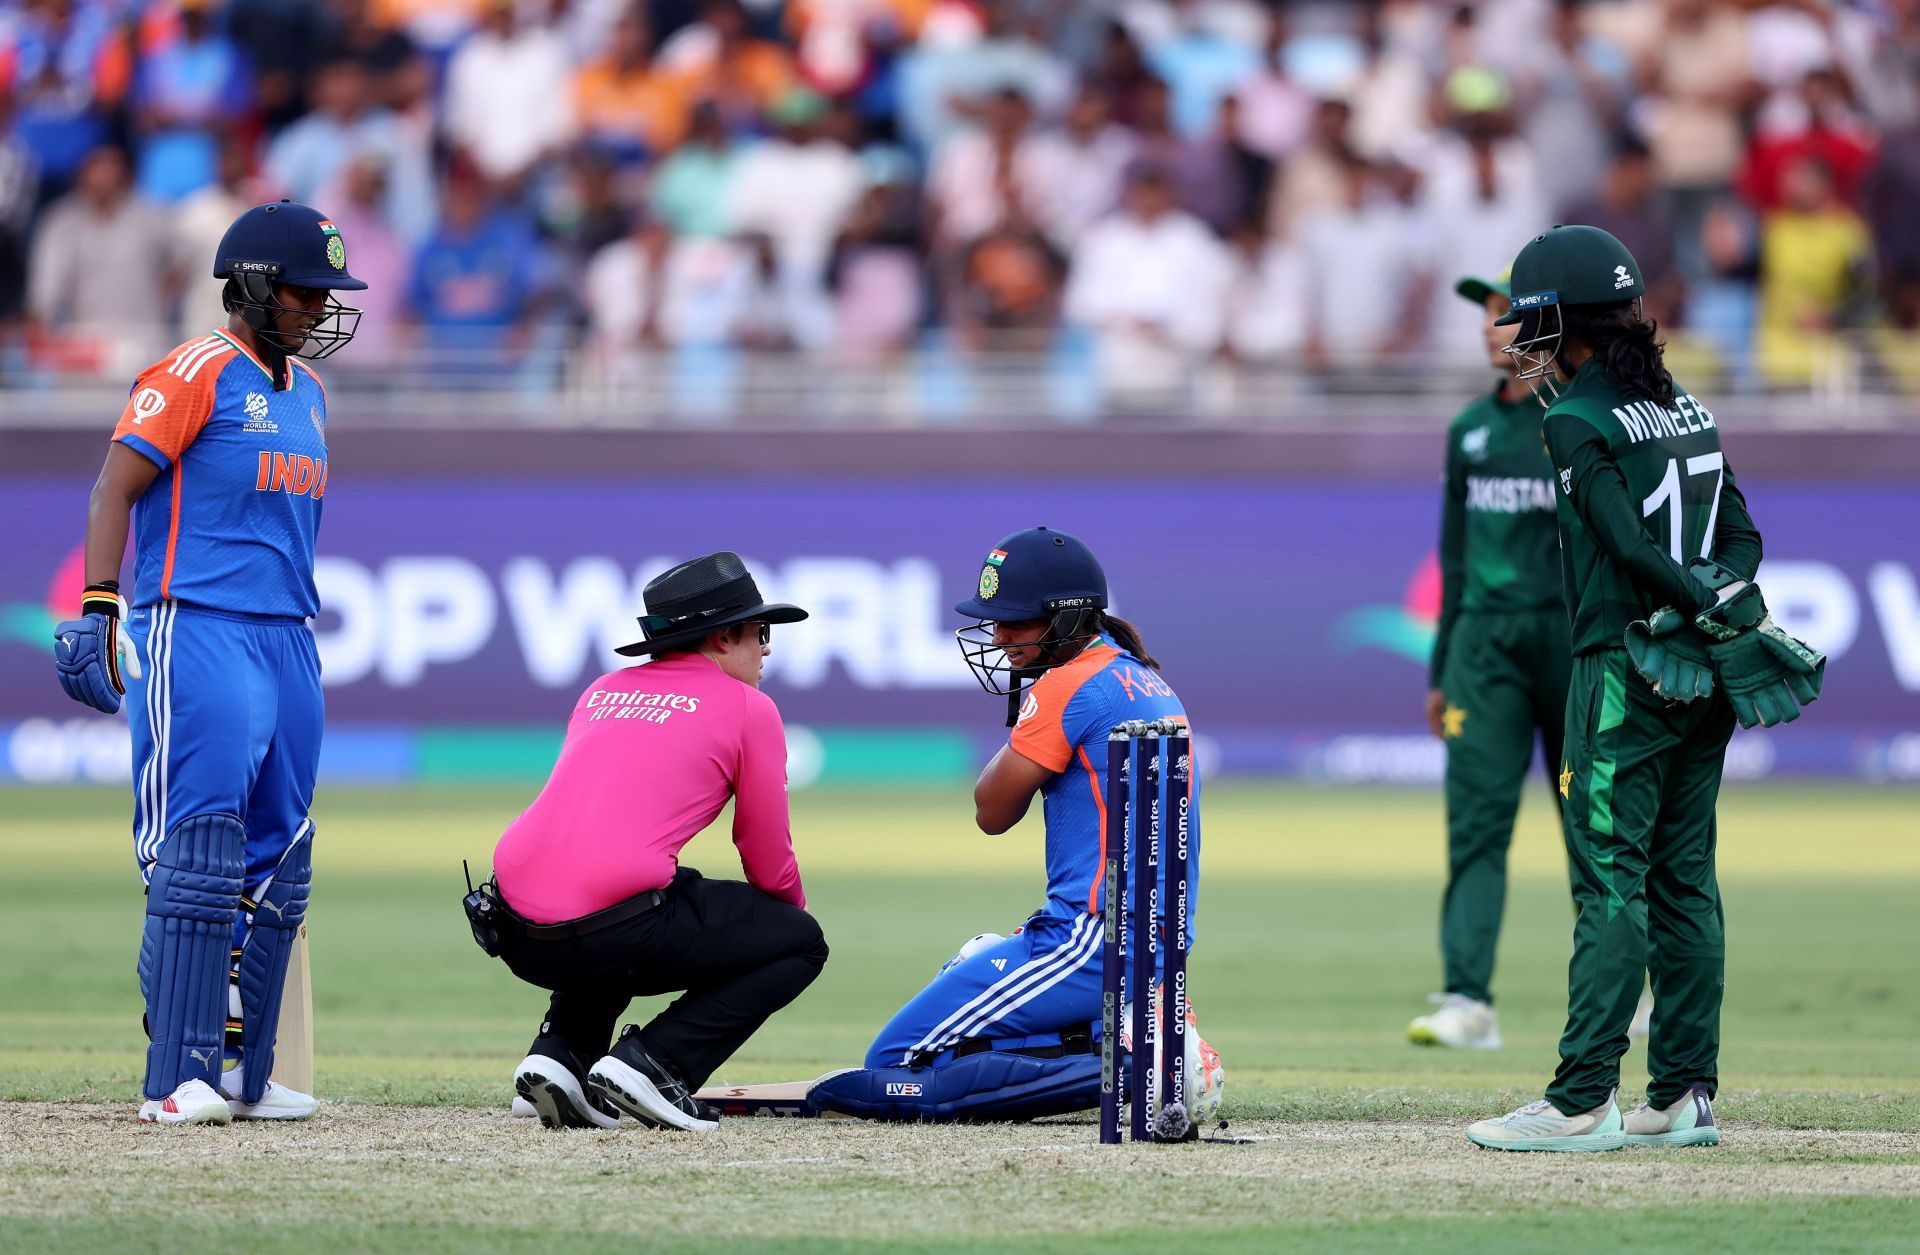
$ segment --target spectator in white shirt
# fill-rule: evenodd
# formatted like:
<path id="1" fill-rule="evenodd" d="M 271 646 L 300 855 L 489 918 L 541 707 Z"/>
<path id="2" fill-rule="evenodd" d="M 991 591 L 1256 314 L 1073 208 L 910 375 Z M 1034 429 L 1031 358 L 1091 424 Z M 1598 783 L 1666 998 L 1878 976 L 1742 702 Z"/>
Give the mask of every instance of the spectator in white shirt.
<path id="1" fill-rule="evenodd" d="M 730 238 L 671 235 L 662 223 L 642 219 L 628 235 L 601 248 L 588 263 L 583 284 L 591 347 L 607 378 L 625 378 L 644 371 L 641 350 L 661 346 L 684 350 L 711 350 L 729 347 L 778 348 L 789 346 L 788 320 L 768 243 L 763 237 Z"/>
<path id="2" fill-rule="evenodd" d="M 171 253 L 167 217 L 133 193 L 130 165 L 124 150 L 105 145 L 93 151 L 80 166 L 73 191 L 53 203 L 42 217 L 28 253 L 28 310 L 30 321 L 39 331 L 72 351 L 73 358 L 114 376 L 131 372 L 153 359 L 172 335 L 164 320 L 169 298 Z"/>
<path id="3" fill-rule="evenodd" d="M 1422 268 L 1435 273 L 1499 274 L 1510 262 L 1519 245 L 1554 224 L 1538 182 L 1532 149 L 1524 140 L 1507 135 L 1504 120 L 1492 113 L 1471 114 L 1462 122 L 1467 135 L 1435 145 L 1423 169 L 1420 201 L 1430 258 Z M 1443 283 L 1430 285 L 1427 349 L 1445 361 L 1468 360 L 1482 340 L 1481 318 Z"/>
<path id="4" fill-rule="evenodd" d="M 172 210 L 173 264 L 182 286 L 174 339 L 181 340 L 201 336 L 226 325 L 228 317 L 223 298 L 225 282 L 212 276 L 212 263 L 223 235 L 242 212 L 265 200 L 249 174 L 247 148 L 233 138 L 222 142 L 217 158 L 216 179 L 183 198 Z"/>
<path id="5" fill-rule="evenodd" d="M 1310 303 L 1308 357 L 1316 365 L 1345 371 L 1382 365 L 1394 347 L 1414 340 L 1424 308 L 1424 293 L 1418 276 L 1427 259 L 1422 255 L 1409 209 L 1390 192 L 1371 163 L 1350 152 L 1341 161 L 1343 199 L 1339 206 L 1310 218 L 1302 228 L 1300 239 L 1305 258 Z"/>
<path id="6" fill-rule="evenodd" d="M 1053 175 L 1049 201 L 1041 221 L 1054 245 L 1070 250 L 1088 227 L 1117 207 L 1126 171 L 1138 152 L 1132 132 L 1111 121 L 1111 102 L 1107 91 L 1091 84 L 1077 92 L 1048 156 Z"/>
<path id="7" fill-rule="evenodd" d="M 1286 73 L 1283 59 L 1291 28 L 1283 10 L 1279 10 L 1271 22 L 1259 72 L 1242 82 L 1234 93 L 1239 102 L 1238 139 L 1244 146 L 1274 161 L 1281 161 L 1307 140 L 1313 122 L 1316 101 Z"/>
<path id="8" fill-rule="evenodd" d="M 1178 209 L 1168 174 L 1149 164 L 1130 175 L 1121 211 L 1090 227 L 1073 253 L 1064 304 L 1065 318 L 1093 334 L 1098 368 L 1113 400 L 1142 402 L 1160 398 L 1183 385 L 1189 365 L 1212 355 L 1221 346 L 1226 295 L 1231 276 L 1231 263 L 1226 248 L 1199 219 Z"/>
<path id="9" fill-rule="evenodd" d="M 543 24 L 518 18 L 514 0 L 487 0 L 482 26 L 458 46 L 448 64 L 444 103 L 444 128 L 451 143 L 471 154 L 481 173 L 494 182 L 514 181 L 570 138 L 574 124 L 570 86 L 573 71 L 564 37 Z"/>
<path id="10" fill-rule="evenodd" d="M 1052 165 L 1053 139 L 1034 131 L 1031 106 L 1019 89 L 1008 87 L 991 94 L 981 111 L 981 125 L 956 128 L 936 149 L 926 184 L 935 244 L 944 249 L 957 249 L 1010 220 L 1020 223 L 1040 221 L 1048 208 L 1052 183 L 1056 175 Z"/>
<path id="11" fill-rule="evenodd" d="M 847 146 L 827 135 L 821 125 L 830 106 L 816 93 L 797 89 L 774 104 L 768 120 L 779 128 L 775 135 L 752 146 L 740 157 L 730 190 L 728 217 L 732 234 L 761 234 L 771 239 L 788 308 L 803 311 L 792 331 L 804 346 L 822 345 L 831 337 L 833 319 L 824 284 L 825 265 L 835 236 L 867 183 L 859 159 Z"/>
<path id="12" fill-rule="evenodd" d="M 659 317 L 666 257 L 672 239 L 660 221 L 638 216 L 632 232 L 598 250 L 588 264 L 582 285 L 593 351 L 612 361 L 642 348 L 663 342 Z"/>
<path id="13" fill-rule="evenodd" d="M 1303 250 L 1289 239 L 1265 234 L 1258 222 L 1249 220 L 1236 230 L 1231 241 L 1236 262 L 1232 285 L 1227 300 L 1226 349 L 1234 358 L 1252 363 L 1285 362 L 1299 358 L 1307 348 L 1310 316 L 1308 260 Z"/>

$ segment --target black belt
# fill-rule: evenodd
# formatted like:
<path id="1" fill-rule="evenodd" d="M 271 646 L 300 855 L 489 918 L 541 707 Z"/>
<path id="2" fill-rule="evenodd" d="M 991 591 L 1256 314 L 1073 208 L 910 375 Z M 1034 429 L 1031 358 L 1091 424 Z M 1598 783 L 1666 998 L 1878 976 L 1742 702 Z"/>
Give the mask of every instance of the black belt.
<path id="1" fill-rule="evenodd" d="M 562 941 L 591 934 L 646 914 L 664 903 L 666 896 L 665 890 L 657 889 L 634 896 L 595 913 L 577 919 L 550 924 L 538 924 L 522 920 L 522 933 L 526 939 L 541 941 Z"/>

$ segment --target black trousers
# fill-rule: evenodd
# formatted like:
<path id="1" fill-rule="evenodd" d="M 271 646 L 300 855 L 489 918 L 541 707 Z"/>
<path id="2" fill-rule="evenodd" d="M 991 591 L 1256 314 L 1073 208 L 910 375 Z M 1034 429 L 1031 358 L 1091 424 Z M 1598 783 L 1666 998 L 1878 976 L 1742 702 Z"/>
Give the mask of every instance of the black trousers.
<path id="1" fill-rule="evenodd" d="M 514 937 L 501 954 L 516 976 L 553 994 L 539 1040 L 557 1036 L 585 1068 L 608 1052 L 616 1022 L 634 997 L 685 992 L 639 1031 L 647 1053 L 675 1068 L 691 1089 L 698 1089 L 768 1018 L 807 988 L 823 968 L 829 951 L 818 923 L 806 912 L 742 882 L 707 880 L 696 871 L 682 867 L 658 908 L 585 936 L 553 942 Z"/>

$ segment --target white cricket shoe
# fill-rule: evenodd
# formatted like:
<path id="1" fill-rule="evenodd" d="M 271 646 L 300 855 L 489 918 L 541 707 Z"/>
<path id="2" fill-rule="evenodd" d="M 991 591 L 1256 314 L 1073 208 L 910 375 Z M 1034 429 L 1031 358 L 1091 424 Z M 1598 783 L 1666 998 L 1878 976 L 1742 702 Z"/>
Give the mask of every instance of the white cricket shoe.
<path id="1" fill-rule="evenodd" d="M 1458 994 L 1429 994 L 1429 1002 L 1438 1004 L 1439 1009 L 1411 1020 L 1407 1030 L 1409 1041 L 1419 1045 L 1437 1045 L 1461 1049 L 1492 1050 L 1502 1048 L 1496 1013 L 1490 1004 Z"/>
<path id="2" fill-rule="evenodd" d="M 184 1082 L 163 1099 L 150 1099 L 143 1101 L 139 1109 L 139 1120 L 144 1123 L 181 1124 L 227 1124 L 232 1117 L 227 1103 L 220 1094 L 204 1082 L 196 1079 Z"/>
<path id="3" fill-rule="evenodd" d="M 1630 1040 L 1646 1038 L 1650 1034 L 1653 999 L 1650 989 L 1643 989 L 1628 1031 Z"/>
<path id="4" fill-rule="evenodd" d="M 524 1100 L 546 1128 L 616 1128 L 619 1122 L 619 1112 L 609 1104 L 589 1096 L 578 1078 L 564 1063 L 545 1055 L 531 1054 L 520 1063 L 515 1073 L 516 1105 Z"/>
<path id="5" fill-rule="evenodd" d="M 1656 1109 L 1644 1104 L 1626 1116 L 1623 1123 L 1628 1145 L 1656 1145 L 1673 1146 L 1718 1145 L 1720 1138 L 1711 1107 L 1711 1100 L 1704 1085 L 1695 1084 L 1673 1105 L 1663 1109 Z"/>
<path id="6" fill-rule="evenodd" d="M 220 1083 L 220 1089 L 232 1118 L 238 1120 L 300 1120 L 312 1117 L 317 1110 L 317 1099 L 271 1080 L 259 1101 L 251 1104 L 245 1103 L 241 1097 L 244 1080 L 244 1063 L 223 1073 Z"/>
<path id="7" fill-rule="evenodd" d="M 1545 1099 L 1534 1101 L 1505 1116 L 1477 1122 L 1467 1129 L 1468 1140 L 1490 1149 L 1520 1151 L 1590 1152 L 1620 1149 L 1626 1144 L 1623 1121 L 1612 1094 L 1603 1106 L 1593 1111 L 1576 1115 L 1565 1115 Z"/>

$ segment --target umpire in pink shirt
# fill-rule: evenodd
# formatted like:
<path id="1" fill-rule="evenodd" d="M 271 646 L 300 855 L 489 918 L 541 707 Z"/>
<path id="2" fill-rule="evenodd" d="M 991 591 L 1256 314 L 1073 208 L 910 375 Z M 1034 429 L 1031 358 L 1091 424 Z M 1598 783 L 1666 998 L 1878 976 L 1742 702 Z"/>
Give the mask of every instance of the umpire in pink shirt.
<path id="1" fill-rule="evenodd" d="M 515 1078 L 516 1089 L 549 1127 L 614 1127 L 623 1113 L 649 1126 L 709 1132 L 717 1119 L 692 1093 L 774 1013 L 797 997 L 821 972 L 829 949 L 806 904 L 790 833 L 783 724 L 773 701 L 757 689 L 773 626 L 804 620 L 803 609 L 765 602 L 738 555 L 723 551 L 676 566 L 645 586 L 644 639 L 616 652 L 651 660 L 595 679 L 575 705 L 558 760 L 542 792 L 497 843 L 494 865 L 496 905 L 506 908 L 497 945 L 515 975 L 552 993 L 547 1015 Z M 677 862 L 680 849 L 715 818 L 734 799 L 733 835 L 747 882 L 708 879 Z M 631 1024 L 612 1042 L 614 1025 L 633 997 L 685 992 L 646 1025 Z"/>

